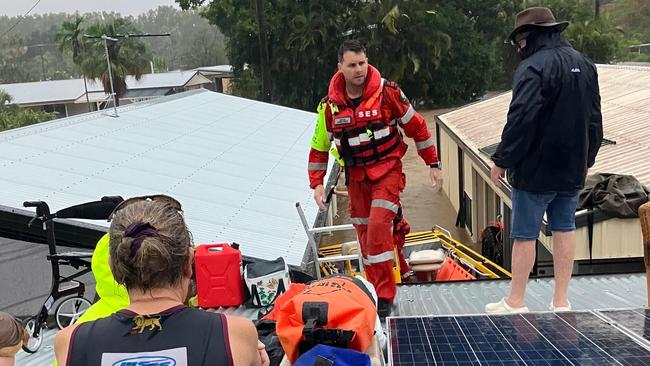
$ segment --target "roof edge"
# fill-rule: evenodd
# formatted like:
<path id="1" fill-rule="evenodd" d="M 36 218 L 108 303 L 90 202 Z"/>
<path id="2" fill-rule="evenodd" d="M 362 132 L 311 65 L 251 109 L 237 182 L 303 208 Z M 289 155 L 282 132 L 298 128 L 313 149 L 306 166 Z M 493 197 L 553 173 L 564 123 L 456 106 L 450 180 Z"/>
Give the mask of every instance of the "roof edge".
<path id="1" fill-rule="evenodd" d="M 38 129 L 59 128 L 73 124 L 85 122 L 103 116 L 112 109 L 109 108 L 80 114 L 39 123 L 21 127 L 0 132 L 0 141 L 7 141 L 24 136 L 24 132 L 29 130 Z M 164 103 L 183 98 L 196 94 L 212 92 L 203 88 L 173 94 L 169 96 L 165 96 L 151 100 L 147 100 L 117 107 L 117 111 L 125 112 L 142 108 L 157 104 Z"/>
<path id="2" fill-rule="evenodd" d="M 615 64 L 596 64 L 597 68 L 602 68 L 615 69 L 626 70 L 637 71 L 646 72 L 650 72 L 650 66 L 633 65 Z"/>

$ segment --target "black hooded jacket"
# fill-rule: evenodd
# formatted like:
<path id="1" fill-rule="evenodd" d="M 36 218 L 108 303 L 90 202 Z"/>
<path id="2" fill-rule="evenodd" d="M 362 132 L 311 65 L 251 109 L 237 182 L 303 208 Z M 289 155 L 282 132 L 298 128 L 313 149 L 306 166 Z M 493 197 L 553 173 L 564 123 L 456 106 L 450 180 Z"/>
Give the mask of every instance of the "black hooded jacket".
<path id="1" fill-rule="evenodd" d="M 522 61 L 515 72 L 512 97 L 501 141 L 491 160 L 498 166 L 507 169 L 508 182 L 515 188 L 531 192 L 579 190 L 583 187 L 588 167 L 593 165 L 603 137 L 598 77 L 595 65 L 587 58 L 576 50 L 557 32 L 537 32 L 528 36 L 526 47 L 521 51 Z"/>

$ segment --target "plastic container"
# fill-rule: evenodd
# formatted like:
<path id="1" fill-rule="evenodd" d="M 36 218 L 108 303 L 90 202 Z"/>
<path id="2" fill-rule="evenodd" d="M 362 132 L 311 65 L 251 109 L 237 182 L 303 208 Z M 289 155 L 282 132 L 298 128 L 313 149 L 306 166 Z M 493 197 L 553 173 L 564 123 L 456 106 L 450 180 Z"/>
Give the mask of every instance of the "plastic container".
<path id="1" fill-rule="evenodd" d="M 239 306 L 243 303 L 244 298 L 241 269 L 242 257 L 240 251 L 225 243 L 218 244 L 202 244 L 197 247 L 195 253 L 195 265 L 197 289 L 198 301 L 198 305 L 203 308 L 227 307 L 232 306 Z"/>

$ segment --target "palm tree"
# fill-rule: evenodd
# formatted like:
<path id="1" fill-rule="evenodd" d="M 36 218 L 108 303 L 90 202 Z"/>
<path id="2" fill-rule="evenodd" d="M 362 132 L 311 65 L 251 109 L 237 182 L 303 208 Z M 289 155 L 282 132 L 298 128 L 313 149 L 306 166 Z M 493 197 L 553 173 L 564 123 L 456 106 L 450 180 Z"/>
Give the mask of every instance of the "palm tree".
<path id="1" fill-rule="evenodd" d="M 56 37 L 59 49 L 62 53 L 67 51 L 72 54 L 72 59 L 74 64 L 80 67 L 83 55 L 84 43 L 83 38 L 83 31 L 82 24 L 85 19 L 81 16 L 76 16 L 74 21 L 64 21 L 61 28 L 57 34 Z M 84 86 L 87 104 L 90 112 L 91 110 L 88 94 L 86 75 L 82 75 L 84 80 Z"/>
<path id="2" fill-rule="evenodd" d="M 434 17 L 437 13 L 433 10 L 426 10 L 427 5 L 417 6 L 410 4 L 402 4 L 408 11 L 404 11 L 397 5 L 393 5 L 385 14 L 381 21 L 389 35 L 382 36 L 382 47 L 387 47 L 386 41 L 389 42 L 393 51 L 386 63 L 390 67 L 384 67 L 393 80 L 399 81 L 403 79 L 408 71 L 413 74 L 417 74 L 423 65 L 426 71 L 438 68 L 442 59 L 442 54 L 451 47 L 451 38 L 448 34 L 429 28 L 426 20 L 422 19 L 418 22 L 413 20 L 416 16 L 421 18 Z M 378 36 L 376 31 L 374 36 Z M 383 31 L 379 28 L 378 32 Z"/>
<path id="3" fill-rule="evenodd" d="M 83 48 L 83 29 L 81 25 L 85 19 L 81 16 L 76 16 L 74 21 L 64 21 L 61 28 L 57 34 L 56 38 L 59 45 L 59 50 L 63 52 L 68 51 L 72 53 L 72 59 L 75 64 L 79 66 L 79 63 Z"/>
<path id="4" fill-rule="evenodd" d="M 92 36 L 98 36 L 105 35 L 111 37 L 118 37 L 118 42 L 111 41 L 107 44 L 112 74 L 114 90 L 116 97 L 116 104 L 120 105 L 118 100 L 127 92 L 126 77 L 131 74 L 137 81 L 148 71 L 150 59 L 145 44 L 136 38 L 120 37 L 138 32 L 129 20 L 118 18 L 109 23 L 98 23 L 91 26 L 87 29 L 87 33 Z M 91 78 L 96 78 L 100 80 L 106 93 L 111 93 L 111 87 L 103 40 L 99 39 L 94 39 L 88 42 L 88 56 L 84 57 L 81 64 L 83 73 Z"/>

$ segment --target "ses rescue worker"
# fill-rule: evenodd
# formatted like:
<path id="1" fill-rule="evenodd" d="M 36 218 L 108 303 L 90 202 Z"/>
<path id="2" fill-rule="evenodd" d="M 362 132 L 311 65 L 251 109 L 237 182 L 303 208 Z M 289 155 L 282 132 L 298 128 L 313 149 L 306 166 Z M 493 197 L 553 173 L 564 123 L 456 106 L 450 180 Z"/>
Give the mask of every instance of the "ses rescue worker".
<path id="1" fill-rule="evenodd" d="M 394 256 L 393 221 L 401 210 L 399 195 L 406 184 L 401 161 L 407 149 L 397 126 L 409 137 L 414 139 L 419 155 L 430 168 L 430 178 L 436 193 L 442 186 L 442 176 L 434 141 L 423 117 L 416 112 L 405 95 L 395 83 L 382 78 L 380 72 L 369 64 L 364 46 L 358 40 L 348 40 L 341 45 L 338 52 L 338 72 L 331 78 L 328 95 L 319 103 L 317 124 L 311 145 L 308 167 L 310 186 L 314 191 L 314 198 L 321 210 L 325 210 L 325 196 L 323 182 L 326 172 L 331 141 L 335 143 L 336 149 L 332 149 L 333 154 L 344 168 L 349 197 L 349 214 L 357 232 L 367 278 L 374 286 L 378 295 L 378 312 L 383 318 L 389 314 L 396 292 L 396 286 L 392 271 Z M 405 261 L 401 257 L 400 262 L 404 267 Z"/>

